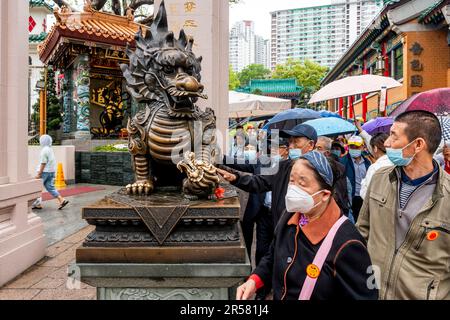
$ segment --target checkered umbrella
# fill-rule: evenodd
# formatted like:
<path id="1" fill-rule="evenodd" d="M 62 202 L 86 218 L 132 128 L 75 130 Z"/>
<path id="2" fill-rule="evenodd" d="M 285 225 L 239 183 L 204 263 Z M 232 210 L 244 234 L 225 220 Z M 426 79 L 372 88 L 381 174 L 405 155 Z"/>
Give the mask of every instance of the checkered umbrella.
<path id="1" fill-rule="evenodd" d="M 442 130 L 442 137 L 444 141 L 449 142 L 450 142 L 450 117 L 444 117 L 438 116 L 439 119 L 441 124 Z"/>

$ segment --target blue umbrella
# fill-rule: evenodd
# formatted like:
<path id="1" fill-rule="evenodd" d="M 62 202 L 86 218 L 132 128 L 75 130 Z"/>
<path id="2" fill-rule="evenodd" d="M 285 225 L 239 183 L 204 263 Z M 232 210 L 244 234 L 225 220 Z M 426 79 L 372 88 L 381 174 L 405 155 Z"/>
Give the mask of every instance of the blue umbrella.
<path id="1" fill-rule="evenodd" d="M 342 117 L 335 113 L 329 111 L 323 110 L 319 112 L 322 118 L 330 118 L 328 117 L 341 118 L 342 120 Z"/>
<path id="2" fill-rule="evenodd" d="M 266 130 L 276 129 L 281 130 L 289 130 L 297 125 L 309 120 L 313 119 L 317 119 L 321 117 L 319 112 L 309 109 L 298 108 L 294 109 L 290 109 L 277 114 L 265 125 L 263 129 Z"/>
<path id="3" fill-rule="evenodd" d="M 354 133 L 358 129 L 352 124 L 346 120 L 332 117 L 328 118 L 323 118 L 311 120 L 304 123 L 307 124 L 315 128 L 318 136 L 334 136 L 343 134 Z"/>

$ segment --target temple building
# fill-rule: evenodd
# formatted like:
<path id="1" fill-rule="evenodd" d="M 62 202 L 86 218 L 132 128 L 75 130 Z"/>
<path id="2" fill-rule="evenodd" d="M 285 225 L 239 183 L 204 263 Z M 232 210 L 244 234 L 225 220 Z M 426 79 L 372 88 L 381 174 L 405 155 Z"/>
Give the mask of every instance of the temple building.
<path id="1" fill-rule="evenodd" d="M 387 109 L 384 113 L 389 114 L 402 102 L 417 93 L 437 88 L 450 87 L 450 0 L 385 0 L 385 5 L 383 9 L 375 19 L 357 39 L 322 81 L 323 86 L 344 77 L 365 74 L 377 74 L 394 78 L 402 83 L 401 87 L 389 89 L 387 93 Z M 328 109 L 341 115 L 352 118 L 352 110 L 366 120 L 376 117 L 379 113 L 380 92 L 337 99 L 328 102 Z"/>
<path id="2" fill-rule="evenodd" d="M 133 49 L 135 35 L 141 25 L 134 22 L 134 16 L 122 16 L 96 11 L 86 4 L 82 12 L 73 12 L 66 7 L 54 12 L 56 20 L 46 39 L 39 47 L 39 54 L 41 61 L 45 64 L 53 67 L 57 75 L 57 87 L 63 102 L 63 139 L 67 142 L 81 141 L 100 138 L 109 139 L 123 138 L 128 118 L 136 107 L 126 91 L 120 64 L 129 64 L 126 52 L 127 43 Z"/>
<path id="3" fill-rule="evenodd" d="M 53 12 L 53 8 L 49 4 L 49 3 L 43 0 L 29 0 L 29 10 L 30 12 L 28 20 L 29 42 L 29 102 L 28 100 L 29 113 L 31 114 L 32 110 L 32 106 L 36 103 L 39 97 L 39 93 L 36 89 L 36 84 L 41 78 L 44 67 L 44 64 L 40 61 L 38 51 L 38 45 L 43 42 L 46 38 L 51 25 L 51 23 L 48 18 Z"/>
<path id="4" fill-rule="evenodd" d="M 298 86 L 297 79 L 293 78 L 289 79 L 258 79 L 250 81 L 247 87 L 235 90 L 235 91 L 257 94 L 283 99 L 291 100 L 292 107 L 295 107 L 298 103 L 300 99 L 303 88 Z"/>

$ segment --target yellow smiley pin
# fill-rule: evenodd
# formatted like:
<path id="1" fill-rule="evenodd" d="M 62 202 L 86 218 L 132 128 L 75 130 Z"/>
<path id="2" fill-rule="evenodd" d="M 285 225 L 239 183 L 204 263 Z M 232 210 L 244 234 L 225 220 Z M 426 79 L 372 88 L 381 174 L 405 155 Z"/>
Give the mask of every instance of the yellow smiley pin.
<path id="1" fill-rule="evenodd" d="M 320 270 L 317 266 L 313 264 L 309 264 L 307 267 L 306 272 L 309 277 L 315 279 L 320 275 Z"/>

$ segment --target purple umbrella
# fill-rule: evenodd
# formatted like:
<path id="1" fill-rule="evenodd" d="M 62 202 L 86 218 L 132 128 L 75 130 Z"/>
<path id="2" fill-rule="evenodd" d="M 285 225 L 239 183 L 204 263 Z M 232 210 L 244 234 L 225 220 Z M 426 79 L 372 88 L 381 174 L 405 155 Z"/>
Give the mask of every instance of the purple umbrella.
<path id="1" fill-rule="evenodd" d="M 428 111 L 435 114 L 440 115 L 445 115 L 450 113 L 450 88 L 439 88 L 428 91 L 419 93 L 413 96 L 404 102 L 393 111 L 390 115 L 391 117 L 395 117 L 407 111 L 422 110 Z"/>
<path id="2" fill-rule="evenodd" d="M 361 127 L 365 130 L 365 131 L 371 135 L 373 135 L 380 132 L 389 134 L 391 126 L 392 126 L 393 122 L 393 118 L 387 117 L 379 117 L 374 119 L 373 119 L 368 122 Z"/>

